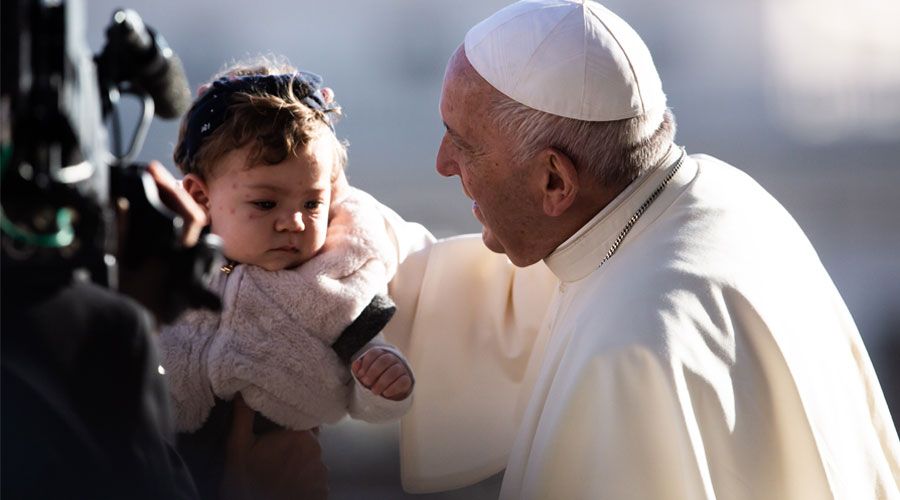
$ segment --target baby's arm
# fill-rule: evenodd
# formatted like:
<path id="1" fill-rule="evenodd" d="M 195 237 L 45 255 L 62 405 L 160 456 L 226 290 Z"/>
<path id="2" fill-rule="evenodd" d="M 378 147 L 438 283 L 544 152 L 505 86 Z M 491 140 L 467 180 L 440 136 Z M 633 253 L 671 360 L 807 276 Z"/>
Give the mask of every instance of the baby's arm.
<path id="1" fill-rule="evenodd" d="M 404 361 L 392 351 L 379 347 L 373 347 L 352 363 L 351 369 L 355 378 L 374 394 L 395 401 L 400 401 L 407 398 L 412 391 L 413 383 L 411 371 Z"/>

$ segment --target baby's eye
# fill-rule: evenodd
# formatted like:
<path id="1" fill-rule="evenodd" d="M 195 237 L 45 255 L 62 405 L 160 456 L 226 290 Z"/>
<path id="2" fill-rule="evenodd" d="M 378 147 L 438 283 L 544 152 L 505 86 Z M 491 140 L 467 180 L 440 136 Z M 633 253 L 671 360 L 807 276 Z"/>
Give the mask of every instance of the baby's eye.
<path id="1" fill-rule="evenodd" d="M 276 204 L 274 201 L 266 200 L 258 200 L 250 202 L 260 210 L 270 210 L 275 208 Z"/>
<path id="2" fill-rule="evenodd" d="M 322 202 L 318 200 L 309 200 L 311 201 L 306 201 L 304 204 L 304 208 L 308 210 L 313 210 L 317 209 L 321 204 L 322 206 Z"/>

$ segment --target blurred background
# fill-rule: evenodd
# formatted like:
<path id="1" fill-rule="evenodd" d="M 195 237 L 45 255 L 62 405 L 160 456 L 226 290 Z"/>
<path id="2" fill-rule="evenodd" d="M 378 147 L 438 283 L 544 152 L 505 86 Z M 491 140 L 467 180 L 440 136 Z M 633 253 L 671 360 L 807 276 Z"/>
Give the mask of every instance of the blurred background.
<path id="1" fill-rule="evenodd" d="M 750 174 L 788 208 L 811 239 L 856 320 L 897 421 L 900 406 L 900 114 L 900 5 L 896 0 L 680 0 L 610 0 L 604 3 L 631 24 L 650 47 L 678 122 L 677 141 L 691 153 L 713 154 Z M 379 198 L 409 220 L 421 222 L 439 236 L 479 231 L 457 181 L 441 178 L 434 172 L 434 157 L 442 132 L 438 103 L 444 64 L 469 27 L 508 3 L 504 0 L 429 1 L 425 0 L 254 1 L 208 0 L 182 2 L 139 0 L 89 0 L 87 33 L 94 52 L 102 47 L 104 30 L 115 7 L 135 8 L 147 23 L 162 33 L 182 59 L 194 90 L 228 62 L 268 53 L 285 55 L 295 66 L 322 74 L 346 112 L 336 132 L 350 143 L 349 181 Z M 330 470 L 332 498 L 406 499 L 398 483 L 397 425 L 376 426 L 346 421 L 323 430 L 322 440 Z M 140 159 L 161 159 L 170 166 L 178 123 L 155 121 Z M 497 498 L 499 476 L 464 490 L 408 498 L 463 499 Z"/>

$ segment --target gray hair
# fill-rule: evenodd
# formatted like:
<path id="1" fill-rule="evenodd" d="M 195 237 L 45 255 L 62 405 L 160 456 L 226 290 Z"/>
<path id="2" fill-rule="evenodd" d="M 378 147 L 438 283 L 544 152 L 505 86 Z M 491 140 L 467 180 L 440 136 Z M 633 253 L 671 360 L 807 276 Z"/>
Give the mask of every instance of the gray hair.
<path id="1" fill-rule="evenodd" d="M 498 92 L 494 92 L 488 115 L 495 128 L 514 141 L 512 160 L 520 164 L 547 147 L 553 147 L 568 155 L 578 168 L 590 173 L 602 186 L 623 187 L 652 167 L 665 155 L 674 138 L 676 127 L 674 115 L 669 108 L 650 111 L 634 118 L 603 122 L 592 122 L 562 117 L 530 108 Z"/>

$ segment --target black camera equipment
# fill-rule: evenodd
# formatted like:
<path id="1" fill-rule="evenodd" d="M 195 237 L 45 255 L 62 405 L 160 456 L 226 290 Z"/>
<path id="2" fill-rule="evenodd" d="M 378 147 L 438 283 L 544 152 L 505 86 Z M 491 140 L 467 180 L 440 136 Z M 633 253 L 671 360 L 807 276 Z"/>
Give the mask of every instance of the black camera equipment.
<path id="1" fill-rule="evenodd" d="M 205 233 L 197 245 L 186 249 L 180 242 L 183 219 L 162 204 L 155 184 L 144 166 L 132 163 L 143 142 L 154 114 L 167 119 L 179 117 L 190 105 L 190 92 L 180 61 L 159 34 L 144 24 L 135 11 L 117 10 L 106 32 L 106 45 L 96 57 L 91 54 L 84 33 L 83 5 L 77 0 L 4 0 L 2 7 L 2 81 L 0 85 L 0 114 L 2 118 L 0 181 L 2 190 L 2 276 L 30 286 L 37 281 L 64 282 L 77 273 L 88 274 L 93 281 L 109 288 L 118 288 L 117 276 L 152 265 L 159 267 L 152 284 L 163 288 L 165 300 L 157 312 L 163 321 L 170 321 L 186 308 L 219 306 L 218 298 L 204 287 L 204 275 L 217 267 L 221 245 L 219 238 Z M 142 106 L 141 118 L 127 147 L 123 147 L 119 115 L 120 95 L 135 94 Z M 125 213 L 125 223 L 117 222 L 117 213 Z M 106 144 L 109 134 L 113 151 Z"/>

